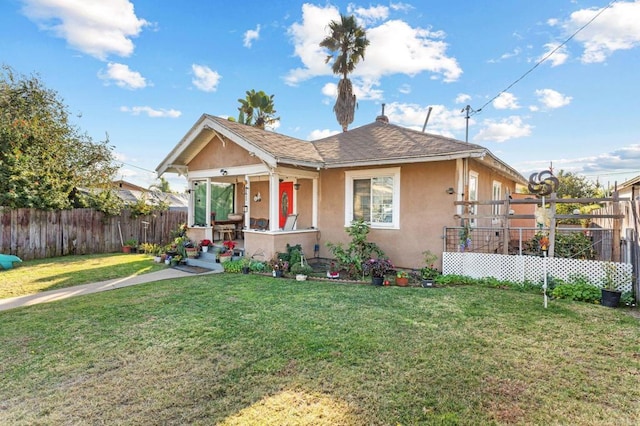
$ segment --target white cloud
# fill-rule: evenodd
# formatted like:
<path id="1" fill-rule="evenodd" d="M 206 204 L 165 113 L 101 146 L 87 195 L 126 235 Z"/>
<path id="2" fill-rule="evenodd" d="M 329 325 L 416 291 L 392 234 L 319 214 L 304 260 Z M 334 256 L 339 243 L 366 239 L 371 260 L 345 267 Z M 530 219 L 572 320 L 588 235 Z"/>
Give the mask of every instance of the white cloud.
<path id="1" fill-rule="evenodd" d="M 374 83 L 385 75 L 402 74 L 413 76 L 423 72 L 431 72 L 433 76 L 446 82 L 456 81 L 462 73 L 456 59 L 445 54 L 448 46 L 443 40 L 445 35 L 443 32 L 411 27 L 406 22 L 398 20 L 389 20 L 373 28 L 365 28 L 370 43 L 365 53 L 365 60 L 360 62 L 352 75 Z M 286 84 L 293 85 L 316 76 L 332 75 L 331 66 L 324 61 L 328 52 L 320 48 L 319 44 L 326 36 L 329 21 L 339 19 L 339 10 L 333 6 L 321 7 L 305 3 L 302 8 L 302 21 L 292 24 L 288 31 L 294 45 L 294 55 L 300 58 L 303 66 L 289 71 L 285 78 Z"/>
<path id="2" fill-rule="evenodd" d="M 389 14 L 389 8 L 385 6 L 372 6 L 368 8 L 356 7 L 352 4 L 348 4 L 347 11 L 349 15 L 353 14 L 359 22 L 359 24 L 365 26 L 373 24 L 376 22 L 387 19 Z"/>
<path id="3" fill-rule="evenodd" d="M 136 16 L 133 4 L 128 0 L 93 1 L 23 0 L 24 4 L 22 12 L 41 29 L 52 33 L 57 37 L 64 39 L 72 48 L 100 59 L 104 60 L 111 54 L 124 57 L 130 56 L 135 48 L 131 38 L 138 36 L 145 26 L 150 25 L 147 21 Z"/>
<path id="4" fill-rule="evenodd" d="M 182 114 L 180 111 L 172 109 L 168 110 L 164 109 L 155 109 L 148 106 L 138 106 L 130 107 L 122 106 L 119 111 L 129 113 L 132 115 L 137 116 L 142 114 L 146 114 L 149 118 L 179 118 Z"/>
<path id="5" fill-rule="evenodd" d="M 195 64 L 192 64 L 192 70 L 194 77 L 192 80 L 193 85 L 200 90 L 207 92 L 213 92 L 217 90 L 217 86 L 219 82 L 222 77 L 217 72 L 212 70 L 207 66 Z"/>
<path id="6" fill-rule="evenodd" d="M 536 96 L 538 96 L 538 99 L 545 107 L 554 109 L 562 107 L 571 103 L 572 97 L 564 95 L 552 89 L 541 89 L 535 91 Z"/>
<path id="7" fill-rule="evenodd" d="M 561 65 L 565 63 L 569 56 L 566 49 L 566 46 L 558 47 L 560 43 L 548 43 L 544 45 L 546 50 L 540 57 L 536 59 L 536 62 L 540 61 L 548 55 L 552 54 L 545 60 L 550 62 L 552 67 Z M 557 50 L 554 52 L 555 48 Z"/>
<path id="8" fill-rule="evenodd" d="M 589 23 L 602 9 L 598 8 L 582 9 L 572 13 L 567 21 L 563 22 L 562 26 L 566 33 L 571 34 L 588 23 L 585 28 L 576 35 L 574 39 L 583 44 L 584 51 L 580 59 L 585 63 L 605 62 L 606 58 L 618 50 L 628 50 L 640 46 L 640 7 L 640 1 L 633 1 L 629 2 L 616 2 L 593 21 Z"/>
<path id="9" fill-rule="evenodd" d="M 402 84 L 398 89 L 398 91 L 402 94 L 407 94 L 411 93 L 411 86 L 408 84 Z"/>
<path id="10" fill-rule="evenodd" d="M 521 117 L 517 116 L 511 116 L 500 121 L 492 120 L 484 120 L 481 125 L 483 126 L 473 139 L 475 141 L 483 141 L 504 142 L 511 139 L 529 136 L 532 130 L 532 126 L 524 123 Z"/>
<path id="11" fill-rule="evenodd" d="M 138 72 L 130 70 L 127 65 L 116 63 L 108 63 L 106 73 L 101 70 L 98 74 L 98 77 L 104 80 L 106 85 L 112 80 L 117 86 L 130 89 L 139 89 L 144 88 L 148 85 L 145 78 Z"/>
<path id="12" fill-rule="evenodd" d="M 313 141 L 316 140 L 331 136 L 342 132 L 339 131 L 326 129 L 319 130 L 321 129 L 316 129 L 318 130 L 314 130 L 308 135 L 307 140 Z"/>
<path id="13" fill-rule="evenodd" d="M 455 99 L 455 103 L 460 104 L 468 103 L 468 101 L 470 101 L 472 99 L 470 95 L 462 93 L 461 93 L 457 95 Z"/>
<path id="14" fill-rule="evenodd" d="M 380 85 L 379 81 L 375 80 L 359 79 L 355 78 L 350 80 L 352 81 L 353 93 L 355 94 L 358 101 L 363 100 L 383 100 L 383 94 L 382 90 L 378 89 Z M 324 85 L 321 90 L 321 93 L 334 101 L 337 97 L 337 83 L 330 82 Z"/>
<path id="15" fill-rule="evenodd" d="M 512 52 L 508 52 L 501 55 L 499 59 L 489 59 L 488 62 L 491 63 L 497 63 L 503 60 L 508 59 L 512 57 L 518 56 L 521 52 L 521 49 L 517 48 L 515 48 Z"/>
<path id="16" fill-rule="evenodd" d="M 520 108 L 517 102 L 517 98 L 511 93 L 507 92 L 502 92 L 493 102 L 493 107 L 500 110 L 503 109 L 516 109 Z"/>
<path id="17" fill-rule="evenodd" d="M 260 29 L 262 28 L 258 24 L 255 30 L 247 30 L 244 34 L 244 39 L 243 43 L 244 47 L 250 48 L 251 47 L 254 40 L 258 40 L 260 36 Z"/>
<path id="18" fill-rule="evenodd" d="M 399 3 L 390 3 L 390 7 L 392 10 L 399 11 L 408 12 L 414 9 L 415 8 L 411 5 L 406 3 L 397 2 Z"/>
<path id="19" fill-rule="evenodd" d="M 466 125 L 465 120 L 459 109 L 448 109 L 442 105 L 431 105 L 432 111 L 429 115 L 429 106 L 392 102 L 385 105 L 385 114 L 392 123 L 404 126 L 421 132 L 428 114 L 429 118 L 425 131 L 428 133 L 438 134 L 453 138 L 455 134 L 464 130 Z M 474 123 L 473 119 L 470 119 L 470 126 Z"/>

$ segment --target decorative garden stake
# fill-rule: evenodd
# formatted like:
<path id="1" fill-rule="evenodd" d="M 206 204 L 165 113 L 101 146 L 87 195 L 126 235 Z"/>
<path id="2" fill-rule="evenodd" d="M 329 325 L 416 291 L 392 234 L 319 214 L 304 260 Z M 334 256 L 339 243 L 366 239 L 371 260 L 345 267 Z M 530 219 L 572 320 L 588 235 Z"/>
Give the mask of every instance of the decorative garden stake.
<path id="1" fill-rule="evenodd" d="M 539 173 L 534 173 L 530 175 L 528 187 L 529 192 L 538 196 L 542 197 L 542 211 L 546 217 L 545 204 L 545 196 L 554 193 L 559 185 L 559 181 L 548 169 Z M 548 237 L 544 236 L 541 240 L 541 247 L 544 259 L 543 266 L 544 282 L 543 280 L 544 307 L 547 308 L 548 301 L 547 290 L 548 286 L 547 269 L 547 250 L 549 242 Z M 544 217 L 538 224 L 541 229 L 545 222 Z"/>

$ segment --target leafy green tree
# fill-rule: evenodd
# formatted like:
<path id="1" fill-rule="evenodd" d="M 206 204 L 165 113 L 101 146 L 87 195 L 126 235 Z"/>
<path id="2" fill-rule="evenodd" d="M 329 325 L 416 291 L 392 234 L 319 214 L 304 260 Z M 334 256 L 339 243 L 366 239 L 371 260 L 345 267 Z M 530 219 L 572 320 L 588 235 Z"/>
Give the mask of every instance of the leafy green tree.
<path id="1" fill-rule="evenodd" d="M 333 109 L 338 122 L 342 127 L 343 131 L 347 131 L 348 125 L 353 122 L 355 110 L 357 105 L 356 96 L 353 92 L 353 87 L 348 75 L 354 71 L 356 65 L 364 56 L 366 48 L 369 44 L 365 30 L 356 23 L 354 16 L 340 15 L 340 21 L 333 21 L 329 22 L 330 35 L 321 41 L 320 46 L 328 49 L 331 53 L 325 58 L 325 63 L 329 63 L 336 54 L 332 67 L 333 73 L 342 77 L 338 84 L 338 96 Z"/>
<path id="2" fill-rule="evenodd" d="M 556 193 L 557 193 L 558 198 L 591 198 L 600 197 L 603 195 L 603 191 L 599 184 L 589 181 L 586 177 L 562 170 L 560 170 L 556 177 L 559 179 L 559 186 Z"/>
<path id="3" fill-rule="evenodd" d="M 275 95 L 268 95 L 263 91 L 257 92 L 253 89 L 249 91 L 246 91 L 246 95 L 245 99 L 238 99 L 238 103 L 242 104 L 238 107 L 239 113 L 238 122 L 263 129 L 276 123 L 281 118 L 275 116 L 276 112 L 273 99 Z"/>
<path id="4" fill-rule="evenodd" d="M 113 161 L 112 149 L 107 141 L 96 143 L 70 123 L 67 109 L 55 91 L 46 88 L 37 76 L 28 77 L 17 75 L 9 66 L 3 65 L 0 69 L 0 206 L 12 208 L 65 209 L 73 207 L 76 197 L 80 196 L 79 188 L 109 188 L 111 180 L 118 168 Z"/>

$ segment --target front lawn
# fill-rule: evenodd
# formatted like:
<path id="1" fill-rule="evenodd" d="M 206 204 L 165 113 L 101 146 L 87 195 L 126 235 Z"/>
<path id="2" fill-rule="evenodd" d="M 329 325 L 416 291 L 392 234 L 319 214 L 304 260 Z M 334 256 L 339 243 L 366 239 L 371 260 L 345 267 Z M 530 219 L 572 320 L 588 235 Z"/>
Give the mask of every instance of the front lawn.
<path id="1" fill-rule="evenodd" d="M 14 264 L 15 268 L 8 270 L 0 270 L 0 299 L 25 295 L 83 284 L 142 274 L 159 270 L 165 268 L 164 264 L 154 263 L 149 255 L 141 254 L 117 254 L 78 255 L 27 261 Z"/>
<path id="2" fill-rule="evenodd" d="M 624 310 L 557 300 L 544 309 L 540 295 L 471 286 L 423 289 L 278 279 L 258 275 L 216 274 L 152 283 L 8 311 L 0 312 L 0 424 L 188 424 L 259 425 L 534 424 L 635 424 L 640 415 L 640 322 Z"/>

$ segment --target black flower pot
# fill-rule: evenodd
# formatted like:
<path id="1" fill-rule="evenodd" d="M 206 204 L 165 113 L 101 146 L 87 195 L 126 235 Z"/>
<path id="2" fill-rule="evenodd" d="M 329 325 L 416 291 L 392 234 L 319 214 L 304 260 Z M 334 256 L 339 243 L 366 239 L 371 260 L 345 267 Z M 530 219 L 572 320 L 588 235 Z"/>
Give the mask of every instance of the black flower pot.
<path id="1" fill-rule="evenodd" d="M 248 267 L 242 267 L 242 273 L 245 274 L 249 274 L 250 270 L 250 268 Z"/>
<path id="2" fill-rule="evenodd" d="M 434 285 L 434 280 L 432 279 L 422 279 L 421 281 L 421 285 L 423 288 L 427 288 L 435 286 Z"/>
<path id="3" fill-rule="evenodd" d="M 372 284 L 376 286 L 382 286 L 384 282 L 384 277 L 372 277 Z"/>
<path id="4" fill-rule="evenodd" d="M 620 291 L 604 289 L 604 287 L 601 291 L 602 298 L 601 305 L 608 307 L 617 307 L 619 304 L 621 296 L 621 292 Z"/>

